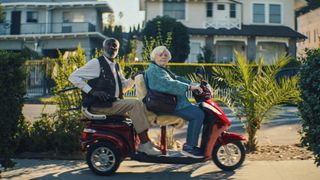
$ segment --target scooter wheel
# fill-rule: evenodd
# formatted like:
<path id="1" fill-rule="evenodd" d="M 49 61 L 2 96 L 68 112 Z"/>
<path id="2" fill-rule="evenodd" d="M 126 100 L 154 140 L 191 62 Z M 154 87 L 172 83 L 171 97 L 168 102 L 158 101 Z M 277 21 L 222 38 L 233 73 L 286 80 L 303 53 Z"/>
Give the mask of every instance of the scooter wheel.
<path id="1" fill-rule="evenodd" d="M 214 147 L 212 154 L 212 159 L 215 164 L 221 169 L 225 171 L 232 171 L 236 169 L 242 165 L 245 159 L 246 154 L 245 153 L 245 149 L 243 144 L 239 141 L 240 142 L 234 142 L 223 145 L 219 144 Z"/>
<path id="2" fill-rule="evenodd" d="M 115 173 L 116 170 L 118 169 L 122 159 L 120 154 L 112 143 L 106 142 L 98 142 L 98 143 L 91 145 L 88 150 L 86 157 L 86 160 L 89 167 L 92 171 L 98 175 L 105 176 L 109 176 Z"/>

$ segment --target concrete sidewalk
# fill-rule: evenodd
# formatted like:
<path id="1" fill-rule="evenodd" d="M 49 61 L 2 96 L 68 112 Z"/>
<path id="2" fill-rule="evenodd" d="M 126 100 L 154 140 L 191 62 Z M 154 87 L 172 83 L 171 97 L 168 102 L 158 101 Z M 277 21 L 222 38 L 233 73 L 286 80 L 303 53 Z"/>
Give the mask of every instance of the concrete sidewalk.
<path id="1" fill-rule="evenodd" d="M 191 165 L 173 165 L 146 163 L 131 161 L 123 161 L 115 175 L 107 178 L 109 179 L 128 179 L 132 180 L 149 179 L 214 179 L 232 179 L 255 180 L 320 180 L 320 168 L 316 167 L 312 160 L 269 161 L 250 161 L 246 160 L 241 168 L 233 172 L 223 172 L 211 162 Z M 66 179 L 99 179 L 106 178 L 97 176 L 91 172 L 84 161 L 71 161 L 53 160 L 27 160 L 17 159 L 18 164 L 15 168 L 6 172 L 2 173 L 4 179 Z M 297 131 L 302 127 L 298 121 L 287 120 L 263 124 L 256 136 L 260 145 L 290 145 L 299 143 L 300 136 Z M 24 110 L 25 116 L 33 120 L 38 118 L 43 106 L 39 105 L 25 105 Z M 184 143 L 186 134 L 186 127 L 175 131 L 175 138 Z M 297 112 L 296 108 L 290 108 L 284 113 L 285 117 L 293 118 L 298 116 L 293 112 Z M 160 132 L 158 127 L 149 130 L 150 136 L 156 139 Z M 244 129 L 240 127 L 233 127 L 230 131 L 236 132 L 244 134 Z M 46 112 L 54 112 L 55 107 L 51 105 L 46 108 Z"/>
<path id="2" fill-rule="evenodd" d="M 245 180 L 320 180 L 320 168 L 316 168 L 315 164 L 310 160 L 284 161 L 246 161 L 242 167 L 233 172 L 226 172 L 222 171 L 211 162 L 188 165 L 170 165 L 162 164 L 144 163 L 133 161 L 126 161 L 122 162 L 116 174 L 110 177 L 101 177 L 92 173 L 87 166 L 84 161 L 73 161 L 51 160 L 23 160 L 19 159 L 17 166 L 13 169 L 3 173 L 2 176 L 5 179 L 15 179 L 19 180 L 24 179 L 62 179 L 66 180 L 71 179 L 83 180 L 92 179 L 102 179 L 121 180 L 128 179 L 132 180 L 155 179 L 172 179 L 176 180 L 197 179 L 231 179 L 236 180 L 240 179 Z"/>

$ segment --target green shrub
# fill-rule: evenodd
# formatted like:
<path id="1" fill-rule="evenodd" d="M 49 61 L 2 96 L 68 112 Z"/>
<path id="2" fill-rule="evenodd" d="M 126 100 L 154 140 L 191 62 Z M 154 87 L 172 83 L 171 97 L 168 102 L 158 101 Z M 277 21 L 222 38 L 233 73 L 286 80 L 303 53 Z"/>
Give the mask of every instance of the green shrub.
<path id="1" fill-rule="evenodd" d="M 301 77 L 299 84 L 302 92 L 300 97 L 304 100 L 299 104 L 299 109 L 301 114 L 302 120 L 302 136 L 301 140 L 303 144 L 307 146 L 308 148 L 314 152 L 316 159 L 317 166 L 320 166 L 320 106 L 320 49 L 314 50 L 306 50 L 307 57 L 305 61 L 300 70 Z"/>
<path id="2" fill-rule="evenodd" d="M 60 91 L 73 85 L 67 80 L 70 75 L 75 69 L 80 67 L 85 64 L 86 61 L 83 49 L 79 46 L 76 52 L 69 54 L 69 56 L 65 57 L 61 54 L 58 58 L 54 60 L 54 65 L 52 77 L 56 85 L 53 90 L 54 96 L 54 101 L 58 107 L 56 112 L 50 115 L 42 113 L 41 119 L 31 124 L 27 123 L 21 124 L 19 133 L 20 143 L 17 152 L 24 152 L 28 151 L 33 152 L 42 152 L 53 151 L 56 153 L 68 153 L 80 150 L 80 136 L 83 129 L 83 125 L 79 119 L 80 119 L 81 112 L 75 108 L 81 105 L 81 92 L 78 88 L 71 91 L 66 91 L 62 92 Z M 71 108 L 75 109 L 70 111 Z"/>
<path id="3" fill-rule="evenodd" d="M 55 131 L 53 135 L 53 141 L 55 149 L 56 152 L 65 153 L 69 153 L 77 151 L 81 150 L 80 149 L 80 136 L 83 129 L 83 124 L 79 119 L 79 114 L 74 114 L 76 115 L 71 115 L 59 116 L 59 119 L 56 120 L 54 125 Z"/>
<path id="4" fill-rule="evenodd" d="M 19 144 L 18 145 L 17 150 L 16 148 L 16 153 L 24 152 L 25 151 L 30 149 L 30 139 L 31 135 L 32 123 L 26 120 L 24 120 L 18 124 L 18 131 L 17 135 Z"/>
<path id="5" fill-rule="evenodd" d="M 82 66 L 86 63 L 86 57 L 83 49 L 79 45 L 77 49 L 74 53 L 70 54 L 65 58 L 60 54 L 59 58 L 55 60 L 55 64 L 54 68 L 56 73 L 53 74 L 52 77 L 56 84 L 56 86 L 53 91 L 55 96 L 58 108 L 54 116 L 53 122 L 53 126 L 54 132 L 53 132 L 51 141 L 53 142 L 55 151 L 64 153 L 65 152 L 71 152 L 76 151 L 80 149 L 80 136 L 83 129 L 83 125 L 80 120 L 81 113 L 79 109 L 75 109 L 81 105 L 81 93 L 80 89 L 76 89 L 71 91 L 67 91 L 61 92 L 60 91 L 73 86 L 69 81 L 68 78 L 72 72 L 76 69 Z"/>
<path id="6" fill-rule="evenodd" d="M 19 134 L 20 143 L 16 153 L 26 152 L 44 152 L 67 153 L 74 152 L 79 150 L 79 141 L 81 132 L 83 128 L 78 116 L 70 115 L 66 115 L 61 116 L 58 112 L 50 115 L 46 114 L 42 114 L 41 120 L 36 121 L 32 124 L 27 122 L 21 124 Z"/>
<path id="7" fill-rule="evenodd" d="M 80 136 L 83 129 L 83 125 L 80 120 L 81 112 L 75 108 L 79 107 L 81 104 L 81 93 L 80 89 L 76 89 L 71 91 L 59 92 L 67 88 L 73 86 L 68 79 L 71 73 L 76 69 L 82 66 L 86 63 L 86 57 L 83 49 L 79 45 L 76 51 L 65 58 L 61 55 L 55 61 L 55 69 L 57 73 L 53 74 L 53 79 L 56 84 L 54 91 L 58 108 L 55 114 L 54 123 L 53 141 L 56 152 L 71 152 L 76 151 L 80 149 Z M 71 111 L 70 109 L 76 109 Z"/>
<path id="8" fill-rule="evenodd" d="M 53 117 L 51 117 L 46 114 L 42 114 L 42 115 L 41 119 L 33 123 L 32 127 L 30 131 L 30 139 L 29 150 L 33 152 L 42 152 L 50 150 L 54 149 L 53 148 L 53 142 L 52 144 L 54 130 Z"/>
<path id="9" fill-rule="evenodd" d="M 10 159 L 15 151 L 18 145 L 18 138 L 17 136 L 19 123 L 23 122 L 24 118 L 22 113 L 23 101 L 23 97 L 26 91 L 25 84 L 26 74 L 23 68 L 24 60 L 21 54 L 14 53 L 10 53 L 5 51 L 0 51 L 0 86 L 1 84 L 0 93 L 0 103 L 1 101 L 0 110 L 0 162 L 4 168 L 13 166 L 14 164 Z"/>

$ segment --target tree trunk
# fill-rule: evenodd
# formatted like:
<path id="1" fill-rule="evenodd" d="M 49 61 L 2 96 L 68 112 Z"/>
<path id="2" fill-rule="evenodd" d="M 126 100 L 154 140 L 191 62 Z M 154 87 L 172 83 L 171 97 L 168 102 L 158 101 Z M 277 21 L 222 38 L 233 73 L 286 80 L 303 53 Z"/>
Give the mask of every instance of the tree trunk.
<path id="1" fill-rule="evenodd" d="M 258 120 L 253 120 L 248 119 L 248 123 L 246 129 L 246 130 L 248 134 L 248 140 L 246 145 L 247 149 L 248 152 L 252 152 L 256 150 L 257 150 L 257 146 L 256 133 L 258 129 L 259 125 L 258 127 Z"/>

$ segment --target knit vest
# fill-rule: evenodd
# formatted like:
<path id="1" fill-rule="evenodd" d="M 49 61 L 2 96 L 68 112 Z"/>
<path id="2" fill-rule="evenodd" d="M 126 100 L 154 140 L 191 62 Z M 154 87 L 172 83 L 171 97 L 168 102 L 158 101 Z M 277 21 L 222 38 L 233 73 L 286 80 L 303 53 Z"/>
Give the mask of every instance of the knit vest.
<path id="1" fill-rule="evenodd" d="M 103 91 L 107 93 L 110 97 L 115 97 L 116 83 L 114 76 L 108 63 L 104 57 L 105 56 L 100 56 L 98 59 L 100 66 L 100 76 L 97 78 L 88 81 L 89 86 L 93 88 L 94 91 Z M 92 101 L 91 105 L 95 107 L 110 107 L 112 106 L 112 102 L 116 101 L 115 100 L 114 98 L 109 100 L 110 101 L 103 102 L 96 98 L 95 97 Z M 115 68 L 116 68 L 118 84 L 119 88 L 119 98 L 123 99 L 122 86 L 122 85 L 120 77 L 120 70 L 119 65 L 120 64 L 116 63 Z"/>

